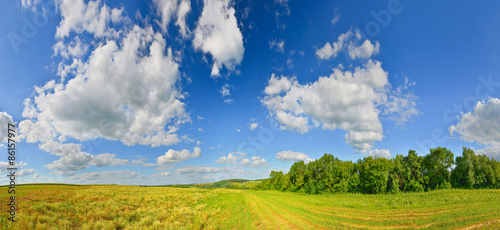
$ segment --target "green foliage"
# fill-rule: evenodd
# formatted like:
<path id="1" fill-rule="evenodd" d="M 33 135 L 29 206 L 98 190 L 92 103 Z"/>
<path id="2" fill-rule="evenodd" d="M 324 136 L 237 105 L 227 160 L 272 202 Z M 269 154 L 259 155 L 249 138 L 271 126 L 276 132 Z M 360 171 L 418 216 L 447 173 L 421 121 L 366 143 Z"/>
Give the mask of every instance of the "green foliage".
<path id="1" fill-rule="evenodd" d="M 433 190 L 439 185 L 449 181 L 450 173 L 451 166 L 454 164 L 453 153 L 445 148 L 438 147 L 434 149 L 430 149 L 430 153 L 425 156 L 422 163 L 423 173 L 428 177 L 426 185 L 427 190 Z"/>
<path id="2" fill-rule="evenodd" d="M 312 194 L 339 193 L 355 193 L 378 194 L 408 192 L 419 192 L 444 189 L 459 188 L 500 188 L 500 163 L 483 155 L 476 156 L 473 150 L 464 147 L 462 156 L 456 157 L 456 166 L 452 151 L 439 147 L 434 149 L 430 149 L 430 153 L 424 156 L 418 156 L 414 150 L 409 150 L 408 156 L 398 155 L 394 158 L 390 159 L 369 156 L 359 160 L 355 163 L 350 161 L 343 161 L 329 154 L 325 154 L 319 159 L 307 163 L 300 161 L 294 163 L 287 174 L 280 171 L 272 171 L 269 178 L 264 180 L 254 188 L 262 190 L 269 190 L 288 191 Z"/>
<path id="3" fill-rule="evenodd" d="M 462 156 L 456 157 L 456 164 L 455 168 L 451 171 L 451 183 L 453 187 L 458 188 L 465 188 L 469 189 L 474 188 L 496 188 L 500 187 L 498 178 L 500 178 L 500 163 L 493 159 L 489 159 L 486 155 L 475 155 L 474 151 L 469 148 L 463 148 Z"/>
<path id="4" fill-rule="evenodd" d="M 237 186 L 236 184 L 238 184 L 244 183 L 248 181 L 249 180 L 243 179 L 230 179 L 228 180 L 224 180 L 213 183 L 210 187 L 213 188 L 227 188 L 232 186 L 233 187 Z M 233 183 L 237 183 L 235 184 Z"/>

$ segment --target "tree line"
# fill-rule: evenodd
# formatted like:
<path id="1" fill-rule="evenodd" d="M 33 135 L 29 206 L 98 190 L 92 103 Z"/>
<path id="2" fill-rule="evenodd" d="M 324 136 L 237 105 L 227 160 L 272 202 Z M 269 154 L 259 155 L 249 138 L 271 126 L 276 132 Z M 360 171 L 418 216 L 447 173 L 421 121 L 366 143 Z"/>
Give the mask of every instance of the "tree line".
<path id="1" fill-rule="evenodd" d="M 409 150 L 408 156 L 398 155 L 391 159 L 367 156 L 355 162 L 349 161 L 342 161 L 330 154 L 325 154 L 319 159 L 306 163 L 302 161 L 295 162 L 286 175 L 281 171 L 272 171 L 269 178 L 263 180 L 256 189 L 301 192 L 311 194 L 338 193 L 358 193 L 375 194 L 409 192 L 421 192 L 439 189 L 462 188 L 466 189 L 485 188 L 500 188 L 500 162 L 483 155 L 476 155 L 472 149 L 463 147 L 462 156 L 457 156 L 454 160 L 454 154 L 446 148 L 439 147 L 430 149 L 430 153 L 424 156 L 418 156 L 414 150 Z"/>

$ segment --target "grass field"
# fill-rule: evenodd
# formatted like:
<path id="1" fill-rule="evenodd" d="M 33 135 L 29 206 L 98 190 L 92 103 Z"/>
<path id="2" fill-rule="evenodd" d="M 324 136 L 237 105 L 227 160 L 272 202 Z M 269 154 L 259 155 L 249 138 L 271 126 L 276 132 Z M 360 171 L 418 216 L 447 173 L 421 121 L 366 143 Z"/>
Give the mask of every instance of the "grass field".
<path id="1" fill-rule="evenodd" d="M 387 195 L 334 194 L 330 195 L 310 195 L 284 192 L 243 190 L 127 186 L 103 185 L 81 186 L 55 185 L 26 185 L 17 187 L 18 211 L 15 224 L 8 221 L 7 205 L 1 205 L 0 223 L 1 229 L 420 229 L 500 229 L 500 190 L 446 190 L 423 193 Z M 0 188 L 6 192 L 0 193 L 0 202 L 8 204 L 8 195 L 4 186 Z"/>

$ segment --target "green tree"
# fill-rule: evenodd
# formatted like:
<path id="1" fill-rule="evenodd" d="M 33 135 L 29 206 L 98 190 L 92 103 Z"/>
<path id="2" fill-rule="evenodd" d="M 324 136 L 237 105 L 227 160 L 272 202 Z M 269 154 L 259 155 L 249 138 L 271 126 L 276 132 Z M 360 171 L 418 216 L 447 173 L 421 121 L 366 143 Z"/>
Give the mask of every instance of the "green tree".
<path id="1" fill-rule="evenodd" d="M 436 189 L 438 185 L 444 185 L 449 182 L 450 176 L 450 169 L 454 162 L 453 153 L 445 148 L 437 147 L 439 148 L 430 149 L 430 153 L 425 156 L 422 163 L 423 173 L 425 178 L 426 186 L 425 184 L 427 190 L 431 190 Z"/>
<path id="2" fill-rule="evenodd" d="M 366 193 L 377 194 L 385 193 L 387 191 L 387 187 L 390 171 L 391 173 L 392 167 L 391 160 L 383 158 L 374 158 L 370 156 L 358 161 L 360 169 L 360 186 L 362 191 Z"/>
<path id="3" fill-rule="evenodd" d="M 294 163 L 291 167 L 289 172 L 289 176 L 291 184 L 291 191 L 304 191 L 305 179 L 305 175 L 307 168 L 306 164 L 302 161 L 299 161 Z"/>
<path id="4" fill-rule="evenodd" d="M 404 179 L 402 191 L 405 192 L 407 191 L 418 192 L 424 191 L 423 182 L 422 168 L 422 164 L 424 157 L 420 156 L 413 150 L 409 150 L 408 154 L 403 160 L 406 168 L 405 173 L 405 179 Z"/>
<path id="5" fill-rule="evenodd" d="M 476 183 L 475 172 L 475 168 L 478 164 L 477 160 L 478 160 L 473 150 L 464 147 L 463 149 L 462 156 L 456 156 L 456 164 L 454 168 L 451 173 L 451 183 L 454 188 L 467 188 L 469 189 L 474 187 Z"/>

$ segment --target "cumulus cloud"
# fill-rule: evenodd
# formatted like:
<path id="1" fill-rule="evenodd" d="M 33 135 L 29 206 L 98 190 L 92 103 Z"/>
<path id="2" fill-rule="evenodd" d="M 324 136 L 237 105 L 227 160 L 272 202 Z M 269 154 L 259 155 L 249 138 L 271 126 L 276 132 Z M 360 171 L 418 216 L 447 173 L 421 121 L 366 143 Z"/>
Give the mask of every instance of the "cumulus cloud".
<path id="1" fill-rule="evenodd" d="M 89 164 L 92 159 L 92 155 L 88 153 L 82 152 L 76 152 L 78 153 L 73 153 L 65 156 L 57 160 L 52 163 L 45 165 L 45 167 L 51 170 L 57 171 L 61 173 L 61 175 L 66 176 L 70 176 L 74 175 L 77 170 L 83 170 L 90 167 L 86 165 Z"/>
<path id="2" fill-rule="evenodd" d="M 177 18 L 175 23 L 179 28 L 179 32 L 184 39 L 189 33 L 189 29 L 186 24 L 186 19 L 187 15 L 191 10 L 191 4 L 190 0 L 152 0 L 157 9 L 157 14 L 161 16 L 161 21 L 158 21 L 158 23 L 164 32 L 167 32 L 169 24 L 172 19 Z"/>
<path id="3" fill-rule="evenodd" d="M 240 161 L 240 165 L 246 165 L 250 164 L 250 160 L 246 158 L 244 159 L 243 159 Z"/>
<path id="4" fill-rule="evenodd" d="M 8 113 L 4 112 L 0 112 L 0 127 L 3 127 L 4 129 L 9 125 L 7 124 L 11 124 L 15 125 L 12 118 Z M 6 131 L 2 131 L 1 133 L 0 131 L 0 146 L 5 142 L 7 141 L 8 135 Z"/>
<path id="5" fill-rule="evenodd" d="M 306 160 L 308 159 L 308 155 L 298 152 L 294 152 L 289 150 L 287 151 L 278 152 L 276 155 L 276 159 L 283 161 L 295 161 Z"/>
<path id="6" fill-rule="evenodd" d="M 201 150 L 199 147 L 195 147 L 192 152 L 186 149 L 179 151 L 177 151 L 172 149 L 168 150 L 165 154 L 157 158 L 157 163 L 160 165 L 165 164 L 176 163 L 187 160 L 192 158 L 196 158 L 201 156 Z"/>
<path id="7" fill-rule="evenodd" d="M 246 153 L 239 152 L 235 152 L 233 153 L 229 153 L 228 156 L 223 156 L 221 157 L 217 160 L 216 161 L 217 164 L 236 164 L 238 160 L 243 158 L 246 157 Z"/>
<path id="8" fill-rule="evenodd" d="M 62 78 L 60 82 L 52 80 L 41 86 L 35 86 L 35 97 L 25 99 L 22 116 L 26 119 L 19 124 L 20 137 L 31 143 L 39 143 L 39 148 L 61 158 L 45 167 L 67 176 L 93 165 L 98 166 L 128 164 L 127 160 L 118 159 L 114 154 L 95 155 L 82 151 L 84 145 L 76 143 L 68 143 L 67 140 L 86 141 L 102 138 L 109 140 L 117 140 L 127 145 L 169 146 L 183 141 L 192 142 L 189 138 L 181 137 L 176 133 L 181 124 L 192 121 L 185 110 L 185 105 L 182 101 L 185 96 L 179 87 L 180 74 L 178 69 L 180 60 L 167 45 L 161 33 L 154 32 L 151 26 L 140 27 L 131 23 L 123 9 L 111 8 L 101 1 L 90 1 L 86 3 L 82 0 L 73 1 L 61 0 L 56 3 L 62 18 L 56 32 L 56 43 L 53 47 L 55 55 L 61 55 L 63 60 L 58 67 L 58 75 Z M 85 37 L 86 44 L 79 37 Z M 119 30 L 114 29 L 121 25 Z"/>
<path id="9" fill-rule="evenodd" d="M 480 101 L 474 106 L 473 111 L 460 115 L 458 124 L 449 127 L 450 135 L 456 133 L 460 135 L 461 139 L 469 142 L 473 142 L 497 148 L 500 148 L 500 99 L 496 98 L 489 98 L 488 101 Z"/>
<path id="10" fill-rule="evenodd" d="M 333 56 L 334 58 L 337 57 L 344 47 L 346 42 L 352 37 L 352 31 L 347 31 L 349 32 L 344 33 L 339 36 L 337 41 L 332 43 L 328 42 L 321 48 L 317 50 L 316 51 L 316 55 L 321 59 L 328 59 Z"/>
<path id="11" fill-rule="evenodd" d="M 93 156 L 91 162 L 90 160 L 89 164 L 94 165 L 98 167 L 110 166 L 123 165 L 128 165 L 131 163 L 127 160 L 123 159 L 118 159 L 116 158 L 116 154 L 105 153 L 103 154 L 99 154 L 95 156 Z"/>
<path id="12" fill-rule="evenodd" d="M 365 40 L 361 43 L 362 38 L 359 31 L 354 32 L 350 31 L 344 33 L 339 36 L 337 41 L 332 43 L 328 42 L 321 48 L 316 50 L 316 55 L 321 59 L 328 59 L 332 57 L 336 58 L 340 52 L 345 49 L 351 59 L 365 59 L 370 57 L 379 53 L 380 45 L 377 40 L 374 45 L 370 40 Z"/>
<path id="13" fill-rule="evenodd" d="M 23 169 L 17 172 L 16 173 L 17 176 L 22 177 L 34 174 L 36 173 L 36 170 L 32 169 Z"/>
<path id="14" fill-rule="evenodd" d="M 265 159 L 260 157 L 261 156 L 255 156 L 251 158 L 252 162 L 251 160 L 251 167 L 263 167 L 269 165 Z"/>
<path id="15" fill-rule="evenodd" d="M 283 76 L 279 77 L 273 74 L 264 90 L 265 96 L 260 102 L 266 106 L 270 113 L 276 120 L 280 128 L 306 134 L 311 128 L 322 126 L 322 129 L 334 130 L 338 128 L 348 131 L 345 136 L 346 142 L 358 152 L 365 152 L 373 146 L 375 141 L 381 141 L 383 137 L 382 123 L 379 118 L 380 113 L 391 116 L 395 119 L 402 122 L 410 119 L 411 115 L 404 112 L 415 109 L 415 103 L 398 104 L 391 107 L 385 104 L 406 95 L 398 95 L 392 92 L 387 76 L 387 72 L 383 70 L 380 62 L 369 60 L 361 67 L 355 67 L 354 71 L 344 70 L 340 68 L 335 68 L 329 77 L 321 77 L 316 81 L 309 84 L 300 84 L 297 79 Z"/>
<path id="16" fill-rule="evenodd" d="M 112 9 L 105 4 L 102 4 L 100 0 L 94 1 L 89 1 L 87 5 L 83 0 L 58 0 L 58 8 L 60 11 L 61 17 L 61 21 L 56 31 L 56 38 L 60 39 L 69 36 L 71 31 L 78 33 L 87 32 L 92 34 L 96 37 L 115 37 L 119 36 L 120 32 L 111 27 L 110 23 L 116 24 L 124 21 L 124 10 L 115 8 Z"/>
<path id="17" fill-rule="evenodd" d="M 49 82 L 48 87 L 36 88 L 38 94 L 33 101 L 29 100 L 25 101 L 25 111 L 22 115 L 27 115 L 29 119 L 23 121 L 19 124 L 23 134 L 32 142 L 41 141 L 37 136 L 44 134 L 45 138 L 58 136 L 65 137 L 72 137 L 81 141 L 102 137 L 111 140 L 119 140 L 128 145 L 138 144 L 155 146 L 176 144 L 181 140 L 175 132 L 178 125 L 190 120 L 185 112 L 184 103 L 180 101 L 184 96 L 175 85 L 179 77 L 178 64 L 173 61 L 171 50 L 167 50 L 165 41 L 160 34 L 153 32 L 151 28 L 143 29 L 136 26 L 122 39 L 120 47 L 114 40 L 109 40 L 104 44 L 99 45 L 91 54 L 82 74 L 79 74 L 65 84 Z M 140 50 L 148 49 L 147 53 L 141 54 Z"/>
<path id="18" fill-rule="evenodd" d="M 258 123 L 251 123 L 250 125 L 250 129 L 253 131 L 254 130 L 258 127 Z"/>
<path id="19" fill-rule="evenodd" d="M 244 50 L 242 33 L 238 27 L 238 23 L 235 14 L 234 8 L 230 6 L 230 0 L 204 0 L 204 5 L 202 13 L 197 23 L 197 26 L 194 32 L 193 44 L 196 49 L 211 55 L 213 59 L 213 64 L 211 76 L 219 76 L 220 69 L 224 66 L 230 71 L 234 70 L 236 66 L 240 64 L 243 59 Z"/>
<path id="20" fill-rule="evenodd" d="M 348 53 L 351 59 L 364 58 L 368 58 L 378 53 L 379 51 L 380 46 L 378 41 L 376 41 L 373 45 L 369 40 L 365 40 L 360 46 L 357 45 L 353 42 L 350 43 L 348 47 Z"/>
<path id="21" fill-rule="evenodd" d="M 374 150 L 369 150 L 367 154 L 365 154 L 365 156 L 380 157 L 387 158 L 387 159 L 391 158 L 392 155 L 390 154 L 389 150 L 385 149 L 372 149 Z"/>
<path id="22" fill-rule="evenodd" d="M 65 44 L 63 41 L 59 40 L 53 47 L 54 52 L 54 56 L 59 55 L 66 59 L 69 59 L 74 57 L 79 58 L 85 54 L 87 53 L 89 45 L 82 43 L 79 37 L 74 38 L 69 44 Z"/>

